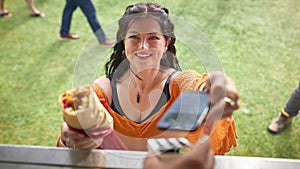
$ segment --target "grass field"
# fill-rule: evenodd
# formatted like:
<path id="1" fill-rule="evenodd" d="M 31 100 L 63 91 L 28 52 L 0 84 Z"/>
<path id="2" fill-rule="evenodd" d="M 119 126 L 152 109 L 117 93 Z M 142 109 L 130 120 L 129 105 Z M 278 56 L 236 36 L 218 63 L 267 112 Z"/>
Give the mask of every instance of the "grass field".
<path id="1" fill-rule="evenodd" d="M 241 95 L 240 103 L 241 107 L 234 115 L 236 120 L 239 146 L 232 149 L 227 155 L 240 156 L 251 156 L 285 158 L 295 158 L 300 159 L 300 118 L 296 116 L 292 125 L 288 127 L 284 133 L 275 136 L 268 133 L 266 129 L 269 122 L 286 102 L 293 89 L 297 86 L 300 80 L 300 0 L 278 0 L 274 1 L 264 0 L 244 0 L 240 1 L 222 0 L 217 1 L 179 0 L 161 0 L 157 2 L 170 9 L 170 14 L 182 19 L 195 27 L 208 38 L 215 50 L 222 65 L 222 69 L 233 79 Z M 6 1 L 6 8 L 15 15 L 11 19 L 0 18 L 0 133 L 0 144 L 16 144 L 54 146 L 57 138 L 62 120 L 57 100 L 60 93 L 73 87 L 74 70 L 78 57 L 84 54 L 92 55 L 94 51 L 86 51 L 88 43 L 95 38 L 82 12 L 78 8 L 73 16 L 71 32 L 81 34 L 81 39 L 74 41 L 59 41 L 58 37 L 63 7 L 65 2 L 61 0 L 36 0 L 36 5 L 39 9 L 47 14 L 47 18 L 30 18 L 26 3 L 19 0 Z M 98 17 L 104 28 L 116 21 L 123 13 L 126 6 L 139 1 L 128 0 L 124 1 L 110 0 L 94 1 Z M 190 50 L 188 45 L 179 41 L 177 46 L 178 56 L 186 66 L 202 71 L 199 67 L 200 62 L 194 62 L 195 54 Z M 110 35 L 110 30 L 104 30 Z M 189 44 L 198 39 L 193 39 Z"/>

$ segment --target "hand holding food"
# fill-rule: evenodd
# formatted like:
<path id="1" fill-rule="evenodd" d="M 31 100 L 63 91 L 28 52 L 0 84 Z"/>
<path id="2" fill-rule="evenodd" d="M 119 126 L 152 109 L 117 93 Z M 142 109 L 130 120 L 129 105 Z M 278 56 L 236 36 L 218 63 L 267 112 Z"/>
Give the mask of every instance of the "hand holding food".
<path id="1" fill-rule="evenodd" d="M 63 92 L 59 97 L 59 103 L 61 108 L 64 121 L 68 124 L 64 127 L 62 129 L 61 139 L 64 140 L 66 146 L 76 148 L 81 148 L 85 149 L 90 147 L 94 147 L 98 145 L 98 149 L 116 149 L 127 150 L 127 148 L 113 130 L 113 119 L 109 113 L 94 92 L 92 86 L 88 85 Z M 76 133 L 80 133 L 78 137 L 81 137 L 79 138 L 76 137 Z M 81 138 L 82 134 L 85 138 Z"/>

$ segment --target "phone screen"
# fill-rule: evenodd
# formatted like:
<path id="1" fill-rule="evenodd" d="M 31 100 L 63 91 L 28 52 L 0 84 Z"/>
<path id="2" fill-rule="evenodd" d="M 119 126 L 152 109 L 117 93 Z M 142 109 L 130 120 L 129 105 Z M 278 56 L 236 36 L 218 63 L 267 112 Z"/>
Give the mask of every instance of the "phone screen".
<path id="1" fill-rule="evenodd" d="M 206 92 L 196 91 L 185 91 L 180 94 L 158 123 L 158 128 L 161 129 L 166 130 L 168 129 L 173 130 L 177 130 L 192 131 L 197 129 L 202 123 L 209 109 L 209 100 L 208 95 Z"/>

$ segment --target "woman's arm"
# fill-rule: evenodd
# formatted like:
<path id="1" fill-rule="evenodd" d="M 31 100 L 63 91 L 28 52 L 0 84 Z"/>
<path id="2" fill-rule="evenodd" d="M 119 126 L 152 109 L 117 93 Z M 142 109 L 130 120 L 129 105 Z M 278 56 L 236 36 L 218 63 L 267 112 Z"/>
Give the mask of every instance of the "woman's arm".
<path id="1" fill-rule="evenodd" d="M 100 77 L 93 82 L 100 87 L 104 92 L 108 100 L 109 105 L 111 105 L 112 101 L 112 89 L 110 81 L 106 76 L 102 76 Z"/>

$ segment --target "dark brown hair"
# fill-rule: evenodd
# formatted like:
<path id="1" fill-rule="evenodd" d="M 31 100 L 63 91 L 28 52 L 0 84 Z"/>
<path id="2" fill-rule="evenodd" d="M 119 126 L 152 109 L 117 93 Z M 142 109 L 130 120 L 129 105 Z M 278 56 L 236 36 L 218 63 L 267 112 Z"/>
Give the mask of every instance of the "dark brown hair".
<path id="1" fill-rule="evenodd" d="M 170 39 L 170 43 L 164 57 L 162 58 L 160 63 L 161 67 L 169 68 L 173 68 L 180 71 L 180 67 L 176 56 L 176 52 L 175 43 L 176 39 L 174 33 L 174 24 L 170 21 L 168 11 L 166 8 L 160 6 L 159 4 L 151 2 L 146 3 L 139 3 L 134 5 L 130 5 L 126 8 L 125 12 L 118 22 L 119 28 L 117 32 L 116 36 L 118 43 L 114 46 L 113 51 L 110 57 L 110 60 L 105 64 L 106 75 L 119 77 L 129 68 L 129 61 L 123 55 L 125 49 L 123 41 L 125 37 L 129 24 L 138 19 L 143 18 L 150 17 L 158 22 L 162 30 L 162 32 L 166 40 Z M 122 65 L 119 69 L 118 67 L 122 62 Z"/>

